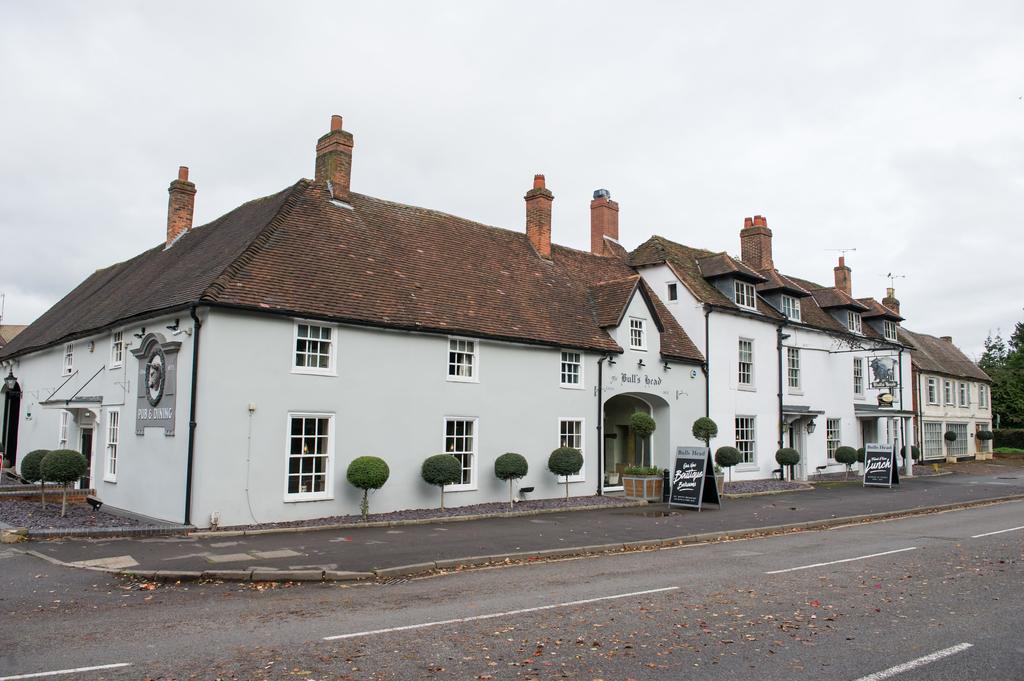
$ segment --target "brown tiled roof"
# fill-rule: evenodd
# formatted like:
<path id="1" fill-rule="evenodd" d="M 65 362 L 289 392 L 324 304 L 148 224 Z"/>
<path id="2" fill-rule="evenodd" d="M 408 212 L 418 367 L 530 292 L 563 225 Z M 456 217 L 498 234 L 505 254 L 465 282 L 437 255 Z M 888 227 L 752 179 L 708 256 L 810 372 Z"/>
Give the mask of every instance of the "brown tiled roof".
<path id="1" fill-rule="evenodd" d="M 810 291 L 816 303 L 823 309 L 834 308 L 843 308 L 861 312 L 868 310 L 869 308 L 837 288 L 821 288 Z"/>
<path id="2" fill-rule="evenodd" d="M 793 280 L 783 275 L 774 269 L 761 270 L 760 273 L 767 281 L 756 286 L 757 291 L 761 293 L 780 291 L 798 298 L 810 296 L 810 292 L 803 288 Z"/>
<path id="3" fill-rule="evenodd" d="M 637 275 L 624 259 L 598 256 L 553 244 L 550 262 L 538 257 L 524 234 L 488 226 L 442 213 L 352 193 L 351 208 L 331 203 L 327 187 L 305 180 L 280 193 L 242 206 L 209 225 L 192 230 L 165 252 L 162 246 L 93 275 L 25 332 L 30 342 L 9 345 L 4 354 L 21 353 L 112 325 L 123 319 L 194 302 L 277 312 L 356 324 L 464 335 L 619 353 L 621 349 L 597 321 L 598 311 L 589 298 L 592 285 L 629 279 Z M 671 315 L 660 313 L 654 304 L 662 330 L 662 350 L 666 358 L 702 363 L 703 357 Z"/>
<path id="4" fill-rule="evenodd" d="M 653 236 L 634 250 L 630 255 L 629 263 L 635 267 L 665 263 L 669 265 L 683 284 L 698 301 L 718 307 L 741 311 L 737 305 L 704 277 L 699 262 L 712 256 L 720 255 L 707 250 L 686 246 L 660 236 Z M 757 310 L 772 320 L 782 319 L 781 314 L 763 301 L 757 299 Z"/>
<path id="5" fill-rule="evenodd" d="M 639 275 L 633 275 L 627 278 L 615 281 L 598 283 L 590 286 L 590 297 L 598 325 L 603 328 L 618 326 L 625 312 L 626 306 L 636 290 L 638 283 L 641 279 Z"/>
<path id="6" fill-rule="evenodd" d="M 911 347 L 912 362 L 920 371 L 940 373 L 954 377 L 962 377 L 989 382 L 991 378 L 952 343 L 937 337 L 900 328 L 898 332 L 899 341 Z"/>
<path id="7" fill-rule="evenodd" d="M 767 279 L 741 261 L 733 258 L 725 253 L 718 253 L 698 259 L 697 263 L 701 274 L 706 279 L 712 279 L 724 276 L 732 276 L 756 283 L 763 282 Z"/>
<path id="8" fill-rule="evenodd" d="M 873 298 L 859 298 L 856 300 L 869 308 L 866 312 L 862 313 L 862 317 L 867 318 L 874 318 L 879 317 L 895 321 L 901 321 L 905 319 Z"/>

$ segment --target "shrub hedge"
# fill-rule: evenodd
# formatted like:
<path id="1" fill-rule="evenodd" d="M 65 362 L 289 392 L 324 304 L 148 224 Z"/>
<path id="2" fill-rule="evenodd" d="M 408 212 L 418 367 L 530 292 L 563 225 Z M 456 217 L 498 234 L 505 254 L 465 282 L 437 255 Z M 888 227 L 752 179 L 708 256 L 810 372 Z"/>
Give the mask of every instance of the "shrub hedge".
<path id="1" fill-rule="evenodd" d="M 1024 449 L 1024 429 L 998 429 L 993 431 L 994 437 L 994 447 L 999 448 L 1007 448 Z"/>

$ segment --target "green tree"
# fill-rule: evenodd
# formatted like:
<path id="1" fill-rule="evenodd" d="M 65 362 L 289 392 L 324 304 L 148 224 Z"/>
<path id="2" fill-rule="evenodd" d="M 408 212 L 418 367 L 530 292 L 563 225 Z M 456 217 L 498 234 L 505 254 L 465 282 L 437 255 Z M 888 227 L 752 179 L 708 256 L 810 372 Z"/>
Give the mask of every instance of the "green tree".
<path id="1" fill-rule="evenodd" d="M 346 474 L 347 480 L 355 487 L 363 492 L 360 508 L 364 522 L 368 520 L 368 491 L 381 488 L 389 478 L 389 468 L 386 462 L 381 458 L 372 456 L 363 456 L 355 459 L 349 464 Z"/>
<path id="2" fill-rule="evenodd" d="M 644 465 L 649 461 L 649 446 L 648 439 L 656 431 L 656 422 L 650 415 L 644 412 L 636 411 L 630 418 L 630 425 L 635 435 L 640 438 L 642 450 L 641 455 L 641 464 Z"/>
<path id="3" fill-rule="evenodd" d="M 568 477 L 578 473 L 582 467 L 583 463 L 583 457 L 581 452 L 577 449 L 566 447 L 561 447 L 554 450 L 549 457 L 548 467 L 550 472 L 558 476 L 565 476 L 566 499 L 568 500 L 569 496 L 569 482 Z"/>
<path id="4" fill-rule="evenodd" d="M 439 454 L 427 458 L 422 465 L 421 476 L 427 483 L 440 487 L 441 491 L 440 509 L 444 511 L 444 486 L 460 482 L 462 473 L 461 462 L 456 457 L 450 454 Z"/>
<path id="5" fill-rule="evenodd" d="M 692 428 L 692 433 L 695 438 L 699 440 L 704 441 L 706 446 L 710 448 L 710 440 L 718 435 L 718 428 L 716 423 L 709 417 L 701 417 L 694 421 Z"/>
<path id="6" fill-rule="evenodd" d="M 66 502 L 68 485 L 82 477 L 88 471 L 88 463 L 85 457 L 79 452 L 72 450 L 62 449 L 49 452 L 42 460 L 40 464 L 40 469 L 43 479 L 62 484 L 62 496 L 61 517 L 66 517 Z"/>
<path id="7" fill-rule="evenodd" d="M 51 450 L 33 450 L 23 457 L 20 463 L 21 476 L 27 483 L 40 482 L 41 505 L 45 508 L 45 481 L 42 475 L 41 466 L 41 462 Z"/>
<path id="8" fill-rule="evenodd" d="M 992 379 L 991 392 L 991 403 L 993 414 L 999 415 L 1000 427 L 1009 428 L 1024 427 L 1024 322 L 1018 322 L 1008 340 L 1004 340 L 998 332 L 994 337 L 990 334 L 984 344 L 984 351 L 978 362 L 979 367 Z"/>
<path id="9" fill-rule="evenodd" d="M 496 459 L 494 468 L 496 477 L 501 480 L 508 481 L 509 485 L 510 503 L 510 510 L 513 506 L 513 484 L 515 480 L 520 479 L 526 476 L 529 468 L 527 460 L 522 455 L 512 452 L 508 452 L 500 456 Z"/>

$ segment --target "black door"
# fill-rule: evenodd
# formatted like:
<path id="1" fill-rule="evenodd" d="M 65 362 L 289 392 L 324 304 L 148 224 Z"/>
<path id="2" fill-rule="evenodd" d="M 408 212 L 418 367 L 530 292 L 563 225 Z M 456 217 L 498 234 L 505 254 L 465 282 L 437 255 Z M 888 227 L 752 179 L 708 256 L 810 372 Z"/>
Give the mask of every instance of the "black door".
<path id="1" fill-rule="evenodd" d="M 17 470 L 17 452 L 21 394 L 20 385 L 13 390 L 4 390 L 4 405 L 2 431 L 2 441 L 3 457 L 5 461 L 13 470 Z"/>
<path id="2" fill-rule="evenodd" d="M 85 457 L 88 465 L 86 475 L 80 479 L 79 489 L 89 489 L 91 481 L 90 477 L 91 465 L 93 430 L 89 428 L 81 430 L 81 452 Z"/>

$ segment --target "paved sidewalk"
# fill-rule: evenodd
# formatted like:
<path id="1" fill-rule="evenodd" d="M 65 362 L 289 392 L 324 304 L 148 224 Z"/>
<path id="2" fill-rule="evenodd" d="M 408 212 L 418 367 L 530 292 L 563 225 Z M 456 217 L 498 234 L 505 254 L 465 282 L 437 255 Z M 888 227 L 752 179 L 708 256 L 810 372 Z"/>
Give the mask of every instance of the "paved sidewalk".
<path id="1" fill-rule="evenodd" d="M 720 510 L 710 506 L 698 513 L 655 504 L 642 507 L 398 527 L 324 530 L 228 537 L 217 536 L 107 539 L 75 539 L 29 543 L 18 547 L 35 551 L 53 559 L 111 569 L 129 569 L 136 572 L 173 571 L 215 572 L 220 571 L 285 570 L 307 571 L 307 575 L 322 571 L 363 572 L 466 558 L 567 550 L 571 548 L 665 539 L 705 533 L 732 534 L 736 531 L 873 514 L 887 513 L 1024 495 L 1024 468 L 1009 468 L 987 475 L 959 475 L 905 479 L 898 488 L 864 488 L 855 483 L 838 484 L 809 491 L 726 500 Z M 949 522 L 956 523 L 956 514 L 949 514 Z"/>

